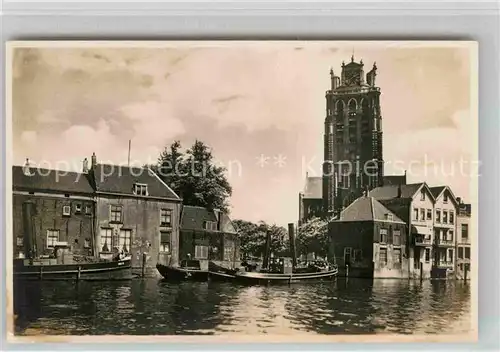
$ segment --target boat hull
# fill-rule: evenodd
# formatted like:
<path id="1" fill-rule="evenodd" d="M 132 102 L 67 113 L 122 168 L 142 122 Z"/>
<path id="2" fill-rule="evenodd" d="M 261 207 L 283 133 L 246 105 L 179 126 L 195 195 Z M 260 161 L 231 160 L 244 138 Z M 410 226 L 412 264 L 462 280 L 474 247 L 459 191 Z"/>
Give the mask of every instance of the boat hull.
<path id="1" fill-rule="evenodd" d="M 297 282 L 314 281 L 331 279 L 337 275 L 339 269 L 335 268 L 330 270 L 317 272 L 285 274 L 277 273 L 244 272 L 239 272 L 235 274 L 234 280 L 240 283 L 247 284 L 288 284 Z"/>
<path id="2" fill-rule="evenodd" d="M 15 264 L 13 274 L 15 280 L 127 280 L 132 279 L 131 259 L 117 261 L 90 263 L 68 264 L 40 265 L 24 265 L 20 263 Z"/>
<path id="3" fill-rule="evenodd" d="M 207 270 L 193 269 L 187 268 L 166 266 L 161 264 L 157 264 L 156 267 L 159 273 L 167 280 L 184 281 L 184 280 L 195 281 L 207 281 L 209 274 Z"/>

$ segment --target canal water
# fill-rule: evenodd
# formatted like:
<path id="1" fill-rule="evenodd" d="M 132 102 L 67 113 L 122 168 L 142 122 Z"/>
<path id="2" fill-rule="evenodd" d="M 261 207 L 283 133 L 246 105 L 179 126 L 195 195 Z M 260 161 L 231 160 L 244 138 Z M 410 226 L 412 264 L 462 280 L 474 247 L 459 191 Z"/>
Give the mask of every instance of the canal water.
<path id="1" fill-rule="evenodd" d="M 470 284 L 459 281 L 426 281 L 346 279 L 338 278 L 328 282 L 309 284 L 293 284 L 289 286 L 238 286 L 225 283 L 197 283 L 193 282 L 171 283 L 156 279 L 133 280 L 126 282 L 81 282 L 77 284 L 66 282 L 33 282 L 14 287 L 15 301 L 16 335 L 47 334 L 99 335 L 106 334 L 162 335 L 183 334 L 360 334 L 387 333 L 414 334 L 467 333 L 470 328 Z"/>

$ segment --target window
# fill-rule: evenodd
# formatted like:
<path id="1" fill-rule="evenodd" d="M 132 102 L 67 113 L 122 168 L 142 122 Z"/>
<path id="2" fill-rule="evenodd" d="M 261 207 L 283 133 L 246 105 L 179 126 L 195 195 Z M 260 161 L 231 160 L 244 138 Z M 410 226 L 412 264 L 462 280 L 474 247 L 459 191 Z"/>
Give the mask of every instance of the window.
<path id="1" fill-rule="evenodd" d="M 121 223 L 122 221 L 122 207 L 120 206 L 115 205 L 111 205 L 110 212 L 110 221 L 116 223 Z"/>
<path id="2" fill-rule="evenodd" d="M 170 227 L 172 222 L 172 210 L 170 209 L 161 209 L 160 214 L 160 225 L 162 226 L 166 226 Z"/>
<path id="3" fill-rule="evenodd" d="M 75 207 L 75 212 L 76 214 L 80 214 L 82 211 L 82 205 L 80 204 L 76 204 Z"/>
<path id="4" fill-rule="evenodd" d="M 448 249 L 447 254 L 447 262 L 449 263 L 453 263 L 453 249 Z"/>
<path id="5" fill-rule="evenodd" d="M 432 209 L 427 209 L 427 220 L 432 220 Z"/>
<path id="6" fill-rule="evenodd" d="M 449 230 L 448 233 L 447 240 L 449 241 L 453 241 L 453 238 L 454 234 L 453 230 Z"/>
<path id="7" fill-rule="evenodd" d="M 413 212 L 414 216 L 413 214 L 413 220 L 419 221 L 418 220 L 419 210 L 416 208 L 414 208 Z"/>
<path id="8" fill-rule="evenodd" d="M 400 230 L 394 230 L 393 233 L 393 245 L 398 246 L 402 245 L 401 244 L 401 237 Z"/>
<path id="9" fill-rule="evenodd" d="M 356 262 L 361 262 L 362 260 L 362 250 L 360 249 L 354 249 L 353 254 L 353 261 Z"/>
<path id="10" fill-rule="evenodd" d="M 380 265 L 382 266 L 386 266 L 387 264 L 387 248 L 380 248 L 380 253 L 379 257 Z"/>
<path id="11" fill-rule="evenodd" d="M 463 240 L 467 240 L 468 238 L 468 224 L 462 224 L 461 227 L 461 236 Z"/>
<path id="12" fill-rule="evenodd" d="M 426 209 L 422 208 L 420 210 L 420 219 L 421 221 L 425 221 L 425 210 Z"/>
<path id="13" fill-rule="evenodd" d="M 200 245 L 196 245 L 195 248 L 195 259 L 208 259 L 208 246 Z"/>
<path id="14" fill-rule="evenodd" d="M 71 214 L 71 207 L 69 205 L 65 205 L 64 207 L 63 205 L 63 216 L 70 216 Z"/>
<path id="15" fill-rule="evenodd" d="M 380 229 L 380 243 L 387 243 L 387 229 Z"/>
<path id="16" fill-rule="evenodd" d="M 59 230 L 47 230 L 47 248 L 54 248 L 54 247 L 59 240 Z"/>
<path id="17" fill-rule="evenodd" d="M 454 212 L 450 211 L 449 216 L 449 222 L 450 224 L 454 224 Z"/>
<path id="18" fill-rule="evenodd" d="M 443 210 L 443 223 L 446 224 L 448 223 L 448 218 L 447 214 L 448 215 L 447 211 Z"/>
<path id="19" fill-rule="evenodd" d="M 428 263 L 429 263 L 430 259 L 430 250 L 429 248 L 425 248 L 425 262 Z"/>
<path id="20" fill-rule="evenodd" d="M 122 249 L 125 253 L 129 253 L 131 249 L 131 235 L 132 231 L 129 229 L 120 229 L 120 231 L 118 239 L 118 248 L 121 252 Z"/>
<path id="21" fill-rule="evenodd" d="M 386 214 L 385 215 L 385 220 L 389 221 L 393 221 L 393 214 L 388 213 Z"/>
<path id="22" fill-rule="evenodd" d="M 164 231 L 160 232 L 160 252 L 170 253 L 171 248 L 170 247 L 171 239 L 170 232 L 169 232 Z"/>
<path id="23" fill-rule="evenodd" d="M 443 196 L 443 201 L 444 203 L 448 203 L 448 196 L 445 192 Z"/>
<path id="24" fill-rule="evenodd" d="M 23 237 L 18 237 L 16 238 L 17 242 L 17 246 L 23 246 L 24 240 L 23 242 Z"/>
<path id="25" fill-rule="evenodd" d="M 393 249 L 393 267 L 396 268 L 400 268 L 401 266 L 402 259 L 401 256 L 401 249 L 397 248 L 395 249 Z"/>
<path id="26" fill-rule="evenodd" d="M 111 252 L 112 250 L 112 229 L 106 228 L 101 228 L 100 233 L 100 246 L 101 252 Z"/>
<path id="27" fill-rule="evenodd" d="M 463 259 L 464 255 L 464 248 L 462 247 L 458 247 L 458 257 L 459 259 Z"/>
<path id="28" fill-rule="evenodd" d="M 85 211 L 86 215 L 91 215 L 92 211 L 91 213 L 91 207 L 89 206 L 85 206 Z"/>
<path id="29" fill-rule="evenodd" d="M 436 222 L 439 223 L 441 222 L 441 212 L 438 208 L 438 210 L 436 210 Z"/>
<path id="30" fill-rule="evenodd" d="M 422 189 L 421 194 L 420 200 L 423 201 L 426 199 L 425 191 Z"/>
<path id="31" fill-rule="evenodd" d="M 143 184 L 137 183 L 135 184 L 134 185 L 134 194 L 142 196 L 147 196 L 148 194 L 148 188 L 147 184 Z"/>
<path id="32" fill-rule="evenodd" d="M 444 241 L 447 239 L 447 234 L 448 230 L 447 229 L 443 229 L 441 232 L 441 240 Z"/>
<path id="33" fill-rule="evenodd" d="M 215 231 L 217 230 L 217 223 L 212 221 L 205 221 L 204 224 L 204 228 L 208 230 Z"/>
<path id="34" fill-rule="evenodd" d="M 465 256 L 464 254 L 465 259 L 470 259 L 470 249 L 469 247 L 465 247 Z"/>
<path id="35" fill-rule="evenodd" d="M 84 248 L 90 248 L 90 240 L 89 238 L 85 238 L 84 243 Z"/>

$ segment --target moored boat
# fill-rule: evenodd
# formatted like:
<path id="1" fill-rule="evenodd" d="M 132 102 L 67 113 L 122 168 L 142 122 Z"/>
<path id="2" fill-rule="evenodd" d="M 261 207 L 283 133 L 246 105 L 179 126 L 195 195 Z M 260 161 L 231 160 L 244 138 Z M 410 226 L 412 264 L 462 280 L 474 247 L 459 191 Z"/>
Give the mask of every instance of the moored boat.
<path id="1" fill-rule="evenodd" d="M 201 269 L 200 260 L 182 260 L 179 266 L 172 266 L 157 264 L 156 267 L 159 273 L 167 280 L 183 280 L 202 281 L 206 281 L 208 278 L 208 270 Z"/>
<path id="2" fill-rule="evenodd" d="M 54 259 L 14 259 L 13 274 L 15 280 L 127 280 L 132 278 L 131 258 L 129 256 L 123 258 L 110 261 L 95 260 L 95 261 L 64 263 L 59 263 Z"/>
<path id="3" fill-rule="evenodd" d="M 329 279 L 337 275 L 338 271 L 337 267 L 335 266 L 326 270 L 319 271 L 301 272 L 280 273 L 274 272 L 255 272 L 239 271 L 234 274 L 234 280 L 241 283 L 256 284 L 269 284 L 276 283 L 287 284 L 297 282 Z"/>

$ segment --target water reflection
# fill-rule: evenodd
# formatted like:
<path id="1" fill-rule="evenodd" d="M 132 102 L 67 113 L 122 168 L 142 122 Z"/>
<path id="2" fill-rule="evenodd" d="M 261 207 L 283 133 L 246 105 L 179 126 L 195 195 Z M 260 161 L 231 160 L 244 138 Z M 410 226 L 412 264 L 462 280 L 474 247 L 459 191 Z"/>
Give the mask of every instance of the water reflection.
<path id="1" fill-rule="evenodd" d="M 466 333 L 470 326 L 470 292 L 468 284 L 461 282 L 424 282 L 400 280 L 345 280 L 340 279 L 311 284 L 297 284 L 289 286 L 237 286 L 226 283 L 195 283 L 187 282 L 175 284 L 156 280 L 139 280 L 112 283 L 81 282 L 76 285 L 62 282 L 33 282 L 15 286 L 15 311 L 19 317 L 16 322 L 16 333 L 87 334 L 135 334 L 139 335 L 156 334 L 303 334 L 416 333 Z"/>

